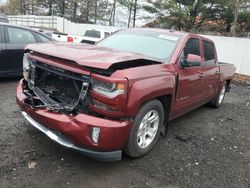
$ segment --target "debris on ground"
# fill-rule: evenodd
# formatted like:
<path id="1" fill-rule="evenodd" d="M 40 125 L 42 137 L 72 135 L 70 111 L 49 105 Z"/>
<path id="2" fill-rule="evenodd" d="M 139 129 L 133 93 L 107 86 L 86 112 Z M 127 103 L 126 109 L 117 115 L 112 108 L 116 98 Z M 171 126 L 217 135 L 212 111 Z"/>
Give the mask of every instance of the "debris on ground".
<path id="1" fill-rule="evenodd" d="M 247 101 L 246 104 L 247 108 L 250 104 L 250 101 Z"/>
<path id="2" fill-rule="evenodd" d="M 28 168 L 30 169 L 34 169 L 37 164 L 37 163 L 33 161 L 29 161 L 28 164 Z"/>
<path id="3" fill-rule="evenodd" d="M 22 153 L 26 154 L 33 153 L 36 151 L 32 149 L 32 150 L 25 151 Z"/>
<path id="4" fill-rule="evenodd" d="M 187 142 L 191 140 L 193 138 L 189 135 L 183 134 L 179 134 L 175 136 L 175 138 L 183 142 Z"/>

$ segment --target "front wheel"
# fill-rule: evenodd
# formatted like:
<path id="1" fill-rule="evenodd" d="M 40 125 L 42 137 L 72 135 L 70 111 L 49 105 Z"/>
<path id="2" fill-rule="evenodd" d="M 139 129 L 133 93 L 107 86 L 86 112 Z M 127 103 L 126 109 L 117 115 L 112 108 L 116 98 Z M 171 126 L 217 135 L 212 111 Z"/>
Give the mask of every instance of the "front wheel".
<path id="1" fill-rule="evenodd" d="M 216 97 L 216 98 L 212 100 L 209 104 L 211 106 L 217 108 L 219 108 L 223 102 L 225 97 L 226 92 L 227 84 L 225 83 L 222 88 L 220 92 Z"/>
<path id="2" fill-rule="evenodd" d="M 133 157 L 139 157 L 144 155 L 148 153 L 154 146 L 159 138 L 163 123 L 164 115 L 164 111 L 161 102 L 158 100 L 152 100 L 143 105 L 138 114 L 136 115 L 133 126 L 131 130 L 129 138 L 125 148 L 124 151 L 128 156 Z"/>

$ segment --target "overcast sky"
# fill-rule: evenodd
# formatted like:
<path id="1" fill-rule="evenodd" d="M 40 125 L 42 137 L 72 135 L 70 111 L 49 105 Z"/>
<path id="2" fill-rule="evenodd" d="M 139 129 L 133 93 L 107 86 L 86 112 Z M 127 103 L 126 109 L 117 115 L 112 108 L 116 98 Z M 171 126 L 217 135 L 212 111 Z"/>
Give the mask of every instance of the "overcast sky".
<path id="1" fill-rule="evenodd" d="M 7 0 L 0 0 L 0 4 L 5 2 Z"/>

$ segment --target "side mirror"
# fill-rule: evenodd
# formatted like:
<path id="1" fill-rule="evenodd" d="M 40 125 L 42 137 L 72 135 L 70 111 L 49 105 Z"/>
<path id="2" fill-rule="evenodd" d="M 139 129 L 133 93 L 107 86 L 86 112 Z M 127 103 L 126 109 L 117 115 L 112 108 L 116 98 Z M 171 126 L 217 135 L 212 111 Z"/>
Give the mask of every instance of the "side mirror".
<path id="1" fill-rule="evenodd" d="M 180 65 L 181 67 L 185 67 L 200 66 L 201 64 L 201 56 L 196 55 L 192 54 L 188 54 L 187 57 L 187 59 L 182 58 L 180 61 Z"/>

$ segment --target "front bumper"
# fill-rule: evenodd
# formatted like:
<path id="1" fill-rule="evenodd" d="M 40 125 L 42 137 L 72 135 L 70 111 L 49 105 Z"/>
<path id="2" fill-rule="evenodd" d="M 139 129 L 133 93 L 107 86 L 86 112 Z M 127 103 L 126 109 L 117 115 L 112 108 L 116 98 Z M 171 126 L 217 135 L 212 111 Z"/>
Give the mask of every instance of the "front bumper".
<path id="1" fill-rule="evenodd" d="M 48 111 L 48 110 L 44 108 L 34 109 L 30 106 L 24 102 L 26 97 L 23 93 L 23 80 L 21 80 L 17 87 L 17 98 L 16 96 L 17 103 L 20 107 L 23 115 L 32 125 L 44 133 L 50 138 L 60 144 L 66 147 L 71 149 L 76 150 L 86 155 L 99 160 L 106 161 L 111 161 L 120 160 L 122 153 L 121 151 L 125 145 L 127 141 L 131 126 L 131 121 L 117 121 L 105 119 L 100 118 L 84 114 L 80 114 L 73 116 L 71 116 L 60 113 Z M 100 133 L 98 145 L 94 143 L 90 135 L 90 131 L 92 127 L 100 127 Z"/>

